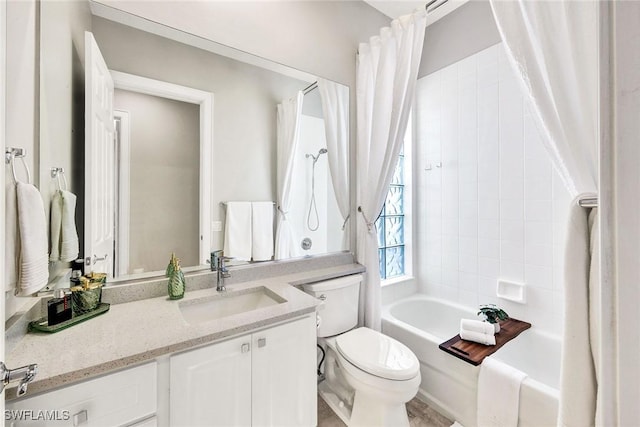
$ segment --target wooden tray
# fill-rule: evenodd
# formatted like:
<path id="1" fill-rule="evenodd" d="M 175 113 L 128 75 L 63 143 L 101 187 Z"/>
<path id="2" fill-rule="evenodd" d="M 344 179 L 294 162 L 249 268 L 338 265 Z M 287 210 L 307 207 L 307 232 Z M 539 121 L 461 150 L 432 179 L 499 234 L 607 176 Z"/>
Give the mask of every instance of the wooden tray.
<path id="1" fill-rule="evenodd" d="M 476 366 L 483 362 L 484 358 L 494 353 L 509 341 L 516 337 L 522 332 L 531 327 L 530 323 L 511 318 L 504 321 L 500 322 L 500 332 L 495 335 L 497 345 L 491 346 L 464 340 L 458 335 L 439 345 L 440 349 L 464 361 Z"/>
<path id="2" fill-rule="evenodd" d="M 46 317 L 30 322 L 28 326 L 28 332 L 39 332 L 54 333 L 65 329 L 74 325 L 82 322 L 108 311 L 111 305 L 107 303 L 100 303 L 97 308 L 89 312 L 73 317 L 69 320 L 53 325 L 49 326 Z"/>

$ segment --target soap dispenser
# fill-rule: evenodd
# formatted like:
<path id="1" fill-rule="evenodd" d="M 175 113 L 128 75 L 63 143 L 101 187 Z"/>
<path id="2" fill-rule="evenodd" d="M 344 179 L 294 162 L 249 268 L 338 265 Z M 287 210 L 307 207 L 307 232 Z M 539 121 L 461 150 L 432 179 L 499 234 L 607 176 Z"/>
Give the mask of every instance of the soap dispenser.
<path id="1" fill-rule="evenodd" d="M 176 258 L 174 253 L 172 253 L 170 261 L 166 271 L 166 275 L 169 279 L 168 284 L 168 290 L 169 298 L 173 300 L 176 299 L 180 299 L 184 297 L 185 289 L 185 278 L 180 266 L 180 260 Z"/>

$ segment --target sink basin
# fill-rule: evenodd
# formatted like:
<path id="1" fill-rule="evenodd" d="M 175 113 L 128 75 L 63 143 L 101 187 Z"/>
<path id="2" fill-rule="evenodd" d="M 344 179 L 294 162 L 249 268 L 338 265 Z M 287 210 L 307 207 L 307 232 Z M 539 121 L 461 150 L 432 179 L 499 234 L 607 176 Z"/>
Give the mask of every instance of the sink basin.
<path id="1" fill-rule="evenodd" d="M 244 313 L 256 310 L 286 302 L 286 300 L 263 286 L 240 291 L 228 292 L 193 300 L 184 301 L 179 304 L 179 308 L 183 317 L 188 324 L 196 324 L 238 314 Z"/>

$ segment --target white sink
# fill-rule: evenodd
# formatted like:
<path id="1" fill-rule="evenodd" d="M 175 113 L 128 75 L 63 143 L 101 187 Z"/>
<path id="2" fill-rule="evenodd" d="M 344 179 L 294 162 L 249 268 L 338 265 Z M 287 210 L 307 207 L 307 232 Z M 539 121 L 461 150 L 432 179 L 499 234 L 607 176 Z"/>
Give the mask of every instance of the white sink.
<path id="1" fill-rule="evenodd" d="M 180 311 L 186 322 L 190 324 L 196 324 L 252 311 L 286 302 L 286 300 L 262 286 L 246 290 L 226 292 L 211 296 L 193 300 L 184 301 L 179 304 Z"/>

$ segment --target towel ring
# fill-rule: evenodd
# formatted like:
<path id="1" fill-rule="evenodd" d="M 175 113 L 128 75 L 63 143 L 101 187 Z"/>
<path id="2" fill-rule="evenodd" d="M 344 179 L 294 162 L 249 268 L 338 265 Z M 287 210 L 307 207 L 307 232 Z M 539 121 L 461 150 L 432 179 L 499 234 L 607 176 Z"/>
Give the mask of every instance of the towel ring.
<path id="1" fill-rule="evenodd" d="M 14 181 L 17 185 L 18 181 L 15 165 L 15 161 L 17 157 L 18 158 L 22 161 L 22 163 L 27 175 L 27 183 L 31 185 L 31 177 L 30 172 L 25 160 L 24 159 L 24 155 L 16 157 L 15 153 L 11 153 L 10 161 L 12 170 L 12 174 Z"/>
<path id="2" fill-rule="evenodd" d="M 56 179 L 58 190 L 62 191 L 63 189 L 66 190 L 68 189 L 68 185 L 64 171 L 64 168 L 60 167 L 51 167 L 51 178 Z M 64 187 L 63 187 L 61 182 L 61 178 L 62 178 L 62 182 L 64 182 Z"/>

